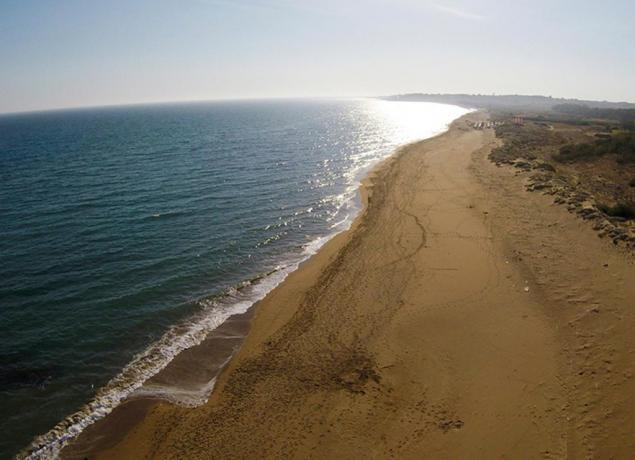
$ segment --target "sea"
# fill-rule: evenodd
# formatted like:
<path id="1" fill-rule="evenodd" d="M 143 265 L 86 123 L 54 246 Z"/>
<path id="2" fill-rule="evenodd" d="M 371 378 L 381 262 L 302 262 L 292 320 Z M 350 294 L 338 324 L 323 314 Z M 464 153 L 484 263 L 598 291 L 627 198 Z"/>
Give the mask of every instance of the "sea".
<path id="1" fill-rule="evenodd" d="M 56 458 L 61 447 L 132 394 L 181 352 L 196 345 L 231 316 L 245 312 L 336 234 L 347 229 L 361 209 L 357 186 L 370 168 L 393 153 L 398 146 L 444 132 L 450 122 L 469 111 L 452 105 L 372 99 L 301 99 L 157 104 L 0 115 L 0 458 Z"/>

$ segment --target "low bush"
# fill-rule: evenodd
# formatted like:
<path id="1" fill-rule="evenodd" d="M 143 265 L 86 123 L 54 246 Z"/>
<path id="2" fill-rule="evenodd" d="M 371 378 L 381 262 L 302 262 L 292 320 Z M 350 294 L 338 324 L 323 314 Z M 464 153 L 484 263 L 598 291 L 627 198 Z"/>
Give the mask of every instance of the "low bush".
<path id="1" fill-rule="evenodd" d="M 496 127 L 495 131 L 497 137 L 503 139 L 503 145 L 492 150 L 490 154 L 490 159 L 495 162 L 511 162 L 517 159 L 532 160 L 536 158 L 536 149 L 549 143 L 550 133 L 548 129 L 544 126 L 533 123 L 519 126 L 510 123 Z"/>
<path id="2" fill-rule="evenodd" d="M 616 134 L 607 138 L 600 138 L 591 143 L 575 144 L 568 144 L 561 147 L 558 153 L 553 156 L 556 161 L 564 163 L 570 162 L 590 160 L 608 154 L 616 154 L 618 163 L 631 163 L 635 162 L 635 133 L 628 132 Z"/>
<path id="3" fill-rule="evenodd" d="M 603 204 L 598 205 L 598 209 L 607 215 L 613 217 L 618 217 L 623 218 L 629 220 L 635 219 L 635 202 L 618 202 L 615 206 L 611 206 Z"/>
<path id="4" fill-rule="evenodd" d="M 536 168 L 537 169 L 544 171 L 552 172 L 556 172 L 556 170 L 551 164 L 547 163 L 541 163 L 537 165 Z"/>

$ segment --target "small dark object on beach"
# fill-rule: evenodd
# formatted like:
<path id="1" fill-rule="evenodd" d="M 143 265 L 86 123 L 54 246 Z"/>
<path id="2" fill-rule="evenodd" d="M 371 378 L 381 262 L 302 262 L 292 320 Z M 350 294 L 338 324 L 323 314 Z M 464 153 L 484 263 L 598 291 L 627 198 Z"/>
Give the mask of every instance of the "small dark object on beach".
<path id="1" fill-rule="evenodd" d="M 464 422 L 461 420 L 443 420 L 445 421 L 441 421 L 438 425 L 441 430 L 445 433 L 453 429 L 457 430 L 462 428 L 464 426 Z"/>

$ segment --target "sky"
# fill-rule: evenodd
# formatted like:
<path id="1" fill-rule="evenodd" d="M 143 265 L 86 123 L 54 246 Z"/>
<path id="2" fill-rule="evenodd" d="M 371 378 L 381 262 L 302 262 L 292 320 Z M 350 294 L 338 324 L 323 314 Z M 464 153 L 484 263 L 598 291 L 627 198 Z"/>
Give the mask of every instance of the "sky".
<path id="1" fill-rule="evenodd" d="M 58 108 L 152 102 L 249 98 L 378 96 L 411 92 L 506 94 L 540 94 L 548 96 L 635 102 L 635 1 L 631 0 L 530 0 L 470 0 L 297 0 L 0 0 L 0 113 Z"/>

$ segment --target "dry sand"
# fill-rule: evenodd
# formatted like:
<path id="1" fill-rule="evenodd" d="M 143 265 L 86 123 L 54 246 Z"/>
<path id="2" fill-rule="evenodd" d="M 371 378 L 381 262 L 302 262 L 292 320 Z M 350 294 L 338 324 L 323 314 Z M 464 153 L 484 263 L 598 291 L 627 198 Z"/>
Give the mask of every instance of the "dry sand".
<path id="1" fill-rule="evenodd" d="M 632 258 L 597 238 L 589 226 L 543 196 L 526 192 L 512 170 L 493 166 L 485 157 L 496 141 L 492 130 L 472 130 L 465 120 L 485 117 L 477 112 L 457 121 L 446 134 L 403 148 L 373 173 L 364 188 L 368 206 L 350 231 L 336 237 L 257 306 L 249 335 L 222 375 L 208 403 L 192 410 L 163 403 L 155 404 L 108 448 L 88 456 L 107 459 L 176 458 L 535 458 L 628 458 L 635 454 L 635 333 L 635 272 Z"/>

